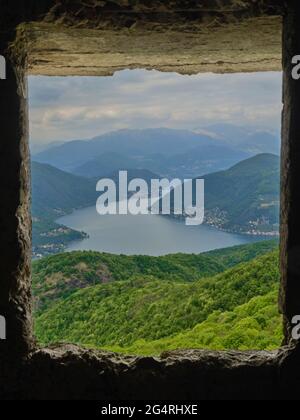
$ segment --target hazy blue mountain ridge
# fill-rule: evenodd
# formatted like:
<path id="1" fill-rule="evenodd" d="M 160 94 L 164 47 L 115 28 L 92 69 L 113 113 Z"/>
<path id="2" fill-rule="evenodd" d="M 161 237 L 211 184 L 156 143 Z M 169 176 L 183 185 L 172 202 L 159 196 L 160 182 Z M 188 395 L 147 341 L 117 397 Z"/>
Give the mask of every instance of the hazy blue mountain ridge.
<path id="1" fill-rule="evenodd" d="M 199 170 L 204 173 L 226 167 L 250 156 L 249 153 L 234 150 L 231 146 L 225 145 L 210 137 L 201 135 L 187 130 L 164 129 L 128 130 L 122 130 L 105 134 L 90 140 L 79 140 L 68 142 L 60 146 L 51 148 L 34 156 L 34 160 L 54 166 L 63 170 L 90 177 L 102 175 L 107 170 L 106 154 L 112 158 L 112 170 L 118 170 L 120 165 L 135 169 L 146 169 L 166 175 L 185 175 L 184 171 L 193 172 L 195 177 Z M 177 169 L 179 160 L 181 167 Z"/>

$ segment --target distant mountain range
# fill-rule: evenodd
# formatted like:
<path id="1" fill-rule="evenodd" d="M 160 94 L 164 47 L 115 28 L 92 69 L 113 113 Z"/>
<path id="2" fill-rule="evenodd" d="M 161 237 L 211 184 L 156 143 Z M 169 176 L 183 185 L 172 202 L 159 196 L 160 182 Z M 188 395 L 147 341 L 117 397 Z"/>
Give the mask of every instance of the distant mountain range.
<path id="1" fill-rule="evenodd" d="M 206 127 L 204 131 L 206 135 L 211 136 L 215 139 L 221 141 L 222 143 L 239 150 L 253 154 L 268 153 L 279 155 L 280 151 L 280 132 L 271 132 L 264 130 L 253 129 L 252 127 L 236 126 L 232 124 L 220 123 Z"/>
<path id="2" fill-rule="evenodd" d="M 240 161 L 259 153 L 279 153 L 279 137 L 263 131 L 255 131 L 227 124 L 219 124 L 196 132 L 163 128 L 159 129 L 129 130 L 122 130 L 105 134 L 89 140 L 78 140 L 56 145 L 34 155 L 34 160 L 42 163 L 46 163 L 76 175 L 93 178 L 106 176 L 115 171 L 125 169 L 146 169 L 164 176 L 173 177 L 193 177 L 226 169 Z"/>
<path id="3" fill-rule="evenodd" d="M 176 177 L 193 177 L 202 174 L 224 169 L 252 155 L 242 150 L 237 150 L 227 144 L 208 136 L 201 135 L 187 130 L 164 129 L 124 130 L 108 133 L 90 140 L 80 140 L 68 142 L 62 145 L 56 146 L 34 156 L 34 160 L 42 163 L 46 163 L 68 172 L 87 177 L 99 177 L 106 176 L 114 170 L 129 169 L 147 169 L 163 176 Z"/>

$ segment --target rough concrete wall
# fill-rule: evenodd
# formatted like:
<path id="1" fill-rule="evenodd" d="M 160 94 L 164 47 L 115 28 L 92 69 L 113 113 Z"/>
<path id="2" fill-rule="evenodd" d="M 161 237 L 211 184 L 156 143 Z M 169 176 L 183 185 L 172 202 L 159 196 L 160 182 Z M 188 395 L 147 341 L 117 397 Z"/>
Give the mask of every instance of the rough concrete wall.
<path id="1" fill-rule="evenodd" d="M 29 203 L 29 173 L 30 169 L 28 143 L 27 87 L 24 69 L 22 67 L 22 58 L 17 65 L 6 53 L 6 80 L 0 80 L 1 143 L 0 148 L 0 195 L 1 199 L 0 212 L 0 307 L 0 314 L 6 318 L 7 324 L 7 342 L 0 341 L 0 353 L 5 356 L 27 353 L 31 346 L 31 300 L 30 283 L 31 249 L 30 231 L 31 227 Z M 1 37 L 0 50 L 7 52 L 7 46 L 14 35 L 13 33 Z"/>
<path id="2" fill-rule="evenodd" d="M 299 121 L 300 99 L 300 81 L 292 79 L 292 57 L 300 54 L 299 18 L 300 20 L 300 6 L 299 2 L 292 0 L 290 4 L 289 12 L 285 17 L 284 25 L 283 50 L 284 82 L 283 88 L 284 106 L 282 128 L 282 183 L 281 190 L 282 194 L 281 201 L 281 251 L 282 279 L 281 302 L 282 312 L 284 313 L 288 339 L 293 326 L 292 321 L 293 317 L 300 314 L 300 267 L 299 263 L 300 247 L 300 240 L 299 236 L 300 228 L 299 208 L 300 204 L 299 173 L 300 151 L 300 128 Z"/>
<path id="3" fill-rule="evenodd" d="M 29 67 L 28 71 L 32 74 L 47 75 L 88 75 L 99 76 L 112 75 L 115 71 L 127 68 L 139 68 L 154 69 L 162 71 L 173 71 L 183 74 L 196 74 L 202 72 L 234 72 L 281 71 L 281 18 L 276 16 L 244 19 L 240 24 L 235 22 L 224 25 L 216 24 L 213 29 L 207 24 L 202 24 L 189 31 L 184 31 L 179 27 L 174 27 L 166 31 L 162 29 L 153 31 L 149 29 L 141 28 L 113 30 L 101 30 L 68 28 L 54 24 L 31 24 L 20 28 L 19 37 L 25 39 L 29 54 Z M 251 31 L 253 36 L 248 37 Z"/>
<path id="4" fill-rule="evenodd" d="M 70 345 L 62 347 L 36 351 L 23 363 L 15 373 L 13 386 L 6 388 L 5 398 L 12 398 L 46 400 L 119 400 L 177 400 L 181 401 L 224 400 L 282 400 L 299 399 L 300 374 L 299 365 L 299 349 L 282 349 L 279 353 L 257 352 L 213 352 L 194 350 L 165 353 L 159 358 L 142 358 L 116 355 L 111 353 L 88 351 Z"/>
<path id="5" fill-rule="evenodd" d="M 147 25 L 148 28 L 156 29 L 158 25 L 171 27 L 170 25 L 190 27 L 194 24 L 205 23 L 216 23 L 216 21 L 223 23 L 237 21 L 243 17 L 249 17 L 276 14 L 280 14 L 282 5 L 281 1 L 252 0 L 248 1 L 236 0 L 154 0 L 115 0 L 105 1 L 89 0 L 85 1 L 79 0 L 74 0 L 61 1 L 57 0 L 46 16 L 47 21 L 62 23 L 66 25 L 83 27 L 88 28 L 118 28 L 123 27 L 132 28 L 136 26 Z"/>
<path id="6" fill-rule="evenodd" d="M 228 22 L 246 17 L 256 17 L 266 15 L 277 15 L 281 14 L 284 1 L 278 0 L 99 0 L 18 0 L 17 7 L 9 0 L 0 0 L 1 15 L 6 17 L 6 24 L 11 27 L 21 22 L 36 21 L 43 21 L 54 22 L 71 26 L 78 26 L 82 28 L 95 28 L 114 27 L 118 28 L 123 27 L 129 28 L 136 24 L 149 24 L 155 30 L 157 24 L 169 27 L 173 22 L 176 26 L 184 24 L 189 28 L 193 22 L 199 23 L 210 21 Z"/>
<path id="7" fill-rule="evenodd" d="M 282 1 L 205 0 L 201 1 L 192 0 L 112 0 L 108 1 L 84 0 L 66 0 L 20 1 L 21 6 L 13 13 L 8 1 L 0 0 L 0 7 L 5 3 L 10 24 L 22 23 L 18 32 L 18 48 L 26 49 L 29 55 L 29 69 L 30 74 L 51 75 L 109 75 L 120 69 L 138 67 L 190 74 L 202 72 L 233 72 L 272 71 L 281 69 L 281 23 Z"/>
<path id="8" fill-rule="evenodd" d="M 0 109 L 1 131 L 0 156 L 0 195 L 1 199 L 0 212 L 0 314 L 5 317 L 7 337 L 5 341 L 0 340 L 0 395 L 5 395 L 7 391 L 13 394 L 17 381 L 14 373 L 20 369 L 20 361 L 33 348 L 31 306 L 31 241 L 30 237 L 31 223 L 29 204 L 29 173 L 30 169 L 28 143 L 28 128 L 26 76 L 21 61 L 17 64 L 12 60 L 7 52 L 7 47 L 15 35 L 14 31 L 4 36 L 2 32 L 0 44 L 0 54 L 5 54 L 6 60 L 6 80 L 0 80 Z"/>
<path id="9" fill-rule="evenodd" d="M 87 0 L 89 1 L 56 1 L 46 7 L 43 13 L 37 14 L 33 23 L 20 27 L 19 38 L 26 42 L 26 47 L 29 53 L 29 70 L 30 74 L 51 75 L 112 75 L 115 71 L 127 68 L 139 68 L 156 69 L 162 71 L 174 71 L 185 74 L 195 74 L 201 72 L 244 72 L 281 70 L 281 20 L 282 2 L 272 1 L 235 1 L 231 0 L 215 1 L 158 0 L 136 1 L 121 0 L 103 1 Z"/>
<path id="10" fill-rule="evenodd" d="M 276 378 L 278 371 L 277 355 L 265 352 L 259 353 L 222 353 L 202 351 L 181 351 L 164 354 L 161 358 L 143 358 L 119 356 L 107 353 L 84 351 L 74 346 L 36 352 L 23 372 L 31 382 L 31 389 L 28 389 L 28 397 L 46 398 L 50 395 L 57 399 L 66 397 L 71 399 L 90 398 L 96 400 L 194 400 L 229 399 L 250 398 L 257 399 L 264 398 L 271 399 L 275 396 L 278 389 L 278 382 Z"/>

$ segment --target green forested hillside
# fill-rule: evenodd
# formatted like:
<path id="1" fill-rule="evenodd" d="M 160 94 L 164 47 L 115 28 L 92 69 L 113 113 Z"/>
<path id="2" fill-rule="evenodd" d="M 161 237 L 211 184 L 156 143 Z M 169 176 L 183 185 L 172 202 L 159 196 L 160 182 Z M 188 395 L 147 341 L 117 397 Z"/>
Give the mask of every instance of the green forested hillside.
<path id="1" fill-rule="evenodd" d="M 131 354 L 154 355 L 158 355 L 165 351 L 184 349 L 233 350 L 273 350 L 279 348 L 283 340 L 282 325 L 282 319 L 278 311 L 278 288 L 277 284 L 270 293 L 252 299 L 244 305 L 238 306 L 232 311 L 225 312 L 215 311 L 210 315 L 207 320 L 191 329 L 187 330 L 175 335 L 157 340 L 149 341 L 142 339 L 137 341 L 132 345 L 127 347 L 115 346 L 108 347 L 108 349 L 117 352 L 123 352 Z"/>
<path id="2" fill-rule="evenodd" d="M 64 254 L 34 263 L 34 292 L 39 304 L 36 314 L 36 332 L 40 341 L 46 344 L 61 341 L 73 342 L 88 346 L 142 354 L 154 354 L 173 348 L 209 348 L 213 349 L 232 348 L 274 348 L 280 345 L 281 335 L 281 323 L 276 304 L 279 283 L 278 250 L 273 251 L 249 261 L 250 256 L 254 251 L 255 245 L 241 248 L 240 261 L 246 261 L 226 270 L 226 261 L 228 266 L 232 265 L 228 250 L 215 266 L 218 259 L 212 252 L 201 256 L 189 256 L 181 255 L 155 258 L 123 257 L 105 255 L 94 253 L 80 253 Z M 233 259 L 238 262 L 238 248 L 232 250 Z"/>
<path id="3" fill-rule="evenodd" d="M 279 243 L 277 239 L 262 241 L 244 245 L 239 245 L 232 247 L 214 250 L 203 254 L 202 255 L 213 257 L 226 268 L 230 268 L 242 262 L 246 262 L 276 249 L 278 249 Z"/>
<path id="4" fill-rule="evenodd" d="M 33 216 L 45 218 L 47 216 L 57 218 L 61 215 L 76 208 L 86 207 L 95 203 L 97 195 L 96 192 L 96 182 L 64 172 L 56 168 L 46 164 L 41 164 L 33 161 L 31 166 L 32 172 L 32 212 Z"/>
<path id="5" fill-rule="evenodd" d="M 115 281 L 126 281 L 135 276 L 152 276 L 159 280 L 167 280 L 179 282 L 191 282 L 223 272 L 237 264 L 248 261 L 277 247 L 278 241 L 265 241 L 257 243 L 250 244 L 199 254 L 177 254 L 159 257 L 114 255 L 96 252 L 83 252 L 79 251 L 70 253 L 60 254 L 44 258 L 33 263 L 33 287 L 37 310 L 43 309 L 62 297 L 66 297 L 78 289 Z"/>
<path id="6" fill-rule="evenodd" d="M 279 157 L 271 154 L 261 154 L 247 160 L 243 161 L 226 171 L 208 175 L 204 177 L 205 181 L 205 204 L 207 215 L 207 219 L 214 225 L 214 219 L 219 223 L 222 228 L 242 232 L 275 232 L 278 230 L 279 216 L 279 207 L 280 161 Z"/>
<path id="7" fill-rule="evenodd" d="M 96 202 L 96 182 L 67 173 L 60 170 L 49 165 L 32 162 L 31 168 L 32 172 L 32 209 L 33 231 L 33 256 L 38 257 L 63 251 L 67 243 L 75 240 L 79 240 L 85 237 L 85 234 L 56 223 L 55 220 L 77 208 L 86 207 Z"/>
<path id="8" fill-rule="evenodd" d="M 205 180 L 205 223 L 220 229 L 227 231 L 262 236 L 266 234 L 274 237 L 278 236 L 279 222 L 280 160 L 278 156 L 270 154 L 261 154 L 242 161 L 227 170 L 197 177 Z M 193 188 L 194 198 L 196 195 L 196 180 L 194 180 Z M 171 208 L 174 209 L 174 197 L 172 193 L 171 198 Z"/>

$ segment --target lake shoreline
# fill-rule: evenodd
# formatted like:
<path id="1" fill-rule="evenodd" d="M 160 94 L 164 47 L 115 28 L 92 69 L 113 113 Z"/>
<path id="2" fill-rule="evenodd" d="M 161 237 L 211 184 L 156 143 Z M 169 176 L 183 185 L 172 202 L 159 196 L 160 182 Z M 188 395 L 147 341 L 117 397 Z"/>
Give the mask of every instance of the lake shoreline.
<path id="1" fill-rule="evenodd" d="M 123 216 L 99 216 L 96 212 L 96 208 L 92 206 L 77 210 L 56 220 L 55 222 L 85 233 L 89 236 L 79 241 L 73 241 L 67 245 L 64 252 L 90 250 L 115 254 L 160 256 L 178 253 L 193 253 L 197 254 L 223 248 L 270 239 L 264 236 L 253 236 L 221 231 L 215 227 L 204 225 L 193 227 L 188 227 L 178 219 L 167 217 L 160 217 L 152 215 L 136 216 L 129 215 Z M 154 237 L 154 231 L 158 236 Z"/>

